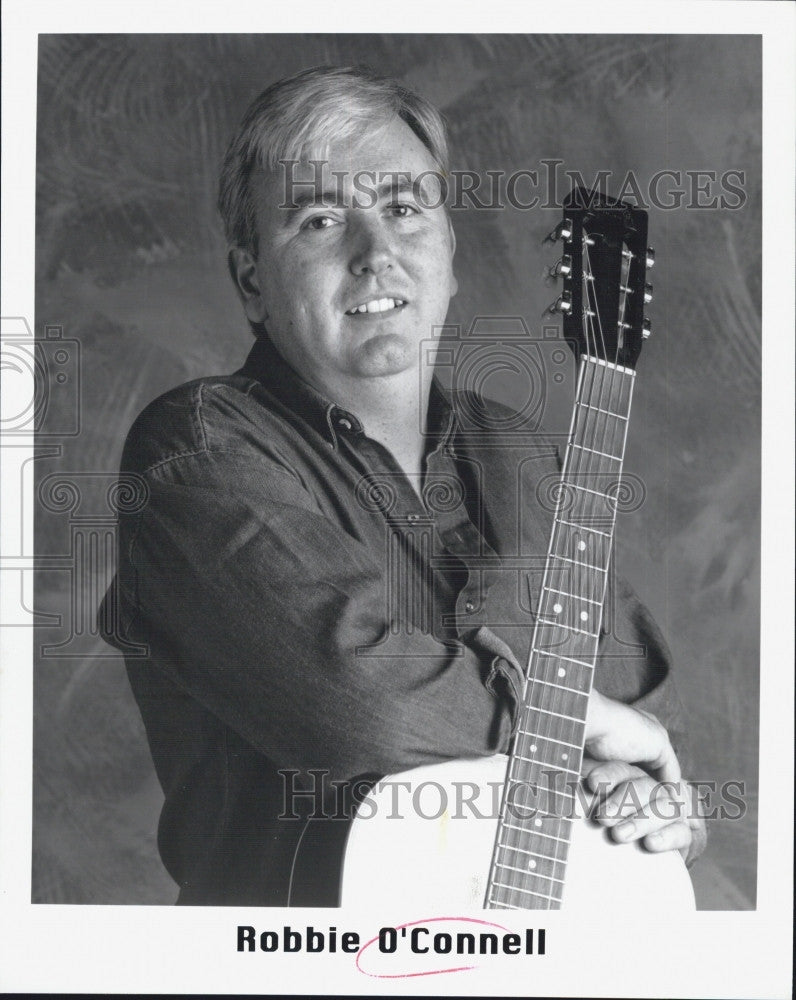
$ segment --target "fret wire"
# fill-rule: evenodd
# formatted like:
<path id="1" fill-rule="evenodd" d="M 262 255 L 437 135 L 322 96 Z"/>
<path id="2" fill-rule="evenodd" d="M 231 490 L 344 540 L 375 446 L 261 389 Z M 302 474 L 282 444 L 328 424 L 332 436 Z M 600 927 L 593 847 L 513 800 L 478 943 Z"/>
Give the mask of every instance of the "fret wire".
<path id="1" fill-rule="evenodd" d="M 568 791 L 557 789 L 542 789 L 552 796 L 559 796 L 574 801 L 576 800 L 577 796 Z M 512 783 L 518 784 L 526 784 L 526 782 L 518 782 L 512 777 L 510 771 L 507 781 L 508 785 Z M 562 817 L 557 814 L 548 814 L 556 819 L 569 818 L 567 817 Z M 515 762 L 512 759 L 512 768 Z M 538 789 L 539 786 L 533 786 Z"/>
<path id="2" fill-rule="evenodd" d="M 557 593 L 567 597 L 573 598 L 574 600 L 583 601 L 600 606 L 602 602 L 594 600 L 559 589 L 547 586 L 540 588 L 553 593 Z"/>
<path id="3" fill-rule="evenodd" d="M 618 383 L 622 389 L 626 388 L 630 390 L 635 381 L 636 375 L 635 370 L 617 365 L 613 365 L 609 363 L 607 368 L 612 369 L 608 380 L 613 384 Z M 588 363 L 596 364 L 603 367 L 599 359 L 595 359 L 585 355 L 584 360 Z M 630 376 L 626 378 L 615 379 L 616 374 L 623 376 Z M 600 375 L 605 378 L 607 372 L 601 372 Z M 597 375 L 596 371 L 592 373 Z"/>
<path id="4" fill-rule="evenodd" d="M 551 552 L 550 554 L 551 558 L 563 561 L 580 567 L 586 569 L 592 569 L 605 574 L 608 572 L 607 568 L 603 568 L 592 564 L 588 564 L 559 555 Z"/>
<path id="5" fill-rule="evenodd" d="M 603 604 L 604 578 L 593 576 L 584 581 L 578 578 L 570 571 L 561 569 L 558 578 L 554 578 L 551 583 L 541 587 L 537 615 L 542 624 L 560 625 L 569 620 L 566 615 L 562 618 L 562 612 L 566 610 L 578 612 L 588 610 L 592 620 L 600 614 Z M 580 594 L 573 593 L 573 589 L 577 589 L 582 583 L 584 592 Z M 552 621 L 548 616 L 551 610 L 556 619 Z M 585 609 L 581 606 L 586 602 L 592 607 Z M 573 632 L 580 627 L 573 625 Z M 560 601 L 555 595 L 561 595 Z M 580 619 L 583 623 L 589 619 Z"/>
<path id="6" fill-rule="evenodd" d="M 527 828 L 516 825 L 505 819 L 503 823 L 504 828 L 516 830 L 534 837 L 543 837 L 569 845 L 570 839 L 556 836 L 552 834 L 544 833 L 537 829 L 531 830 Z M 555 817 L 551 817 L 551 819 L 557 819 L 561 822 L 573 822 L 566 818 L 562 819 Z"/>
<path id="7" fill-rule="evenodd" d="M 515 871 L 524 876 L 543 879 L 563 885 L 565 880 L 553 876 L 541 874 L 535 869 L 524 869 L 520 868 L 500 862 L 496 862 L 496 866 L 508 870 Z"/>
<path id="8" fill-rule="evenodd" d="M 539 655 L 550 657 L 570 662 L 588 669 L 594 669 L 595 664 L 552 652 L 535 648 L 532 648 L 532 653 Z"/>
<path id="9" fill-rule="evenodd" d="M 558 671 L 552 663 L 539 664 L 539 669 L 535 670 L 528 683 L 538 682 L 543 685 L 556 687 L 574 694 L 588 697 L 590 692 L 590 676 L 585 676 L 581 679 L 577 677 L 573 678 L 565 672 L 562 678 Z M 555 676 L 552 675 L 555 670 Z"/>
<path id="10" fill-rule="evenodd" d="M 592 638 L 599 638 L 599 632 L 593 633 L 586 630 L 580 629 L 574 626 L 556 622 L 549 621 L 545 619 L 539 618 L 537 620 L 541 625 L 561 628 L 567 631 L 582 635 L 588 636 Z"/>
<path id="11" fill-rule="evenodd" d="M 587 698 L 589 697 L 589 692 L 571 688 L 565 685 L 559 684 L 541 679 L 542 678 L 534 677 L 533 682 L 565 691 Z"/>
<path id="12" fill-rule="evenodd" d="M 592 639 L 575 634 L 563 634 L 564 641 L 558 643 L 554 642 L 554 634 L 551 630 L 549 636 L 541 635 L 537 636 L 537 644 L 549 649 L 566 648 L 568 653 L 576 654 L 578 657 L 595 658 L 597 643 Z M 584 665 L 574 656 L 561 655 L 557 656 L 565 663 L 573 663 L 577 665 Z"/>
<path id="13" fill-rule="evenodd" d="M 589 570 L 603 571 L 603 565 L 607 566 L 610 561 L 610 549 L 607 541 L 594 540 L 591 546 L 587 545 L 586 549 L 578 549 L 577 542 L 584 541 L 573 532 L 571 538 L 565 532 L 556 532 L 552 545 L 551 557 L 561 559 L 577 566 L 584 572 L 573 579 L 579 587 L 583 583 L 591 582 L 588 575 Z M 561 567 L 551 566 L 551 572 L 565 572 Z M 573 553 L 570 556 L 564 553 Z M 578 555 L 580 558 L 571 558 Z M 565 571 L 571 574 L 573 571 Z"/>
<path id="14" fill-rule="evenodd" d="M 570 538 L 582 532 L 593 534 L 602 534 L 607 540 L 612 537 L 616 511 L 615 506 L 601 505 L 583 490 L 572 494 L 572 502 L 568 504 L 565 509 L 558 510 L 554 519 L 555 534 L 554 540 L 558 537 Z M 567 524 L 572 529 L 568 532 L 560 530 L 558 526 Z"/>
<path id="15" fill-rule="evenodd" d="M 627 420 L 624 410 L 622 395 L 623 383 L 619 381 L 619 399 L 617 396 L 614 377 L 606 378 L 606 370 L 602 369 L 598 376 L 595 369 L 590 380 L 590 396 L 588 405 L 593 406 L 599 411 L 605 411 L 605 415 L 598 413 L 593 415 L 593 419 L 589 421 L 589 412 L 585 414 L 586 422 L 578 427 L 581 438 L 581 442 L 606 453 L 617 451 L 612 445 L 610 449 L 603 444 L 609 441 L 615 444 L 618 425 L 609 426 L 608 419 L 611 414 L 617 419 L 625 418 L 625 427 Z M 598 440 L 604 443 L 598 445 Z"/>
<path id="16" fill-rule="evenodd" d="M 551 761 L 541 758 L 531 758 L 519 753 L 515 753 L 514 756 L 528 764 L 536 765 L 540 769 L 544 769 L 543 773 L 553 770 L 563 774 L 570 774 L 580 780 L 580 770 L 562 766 L 555 761 Z"/>
<path id="17" fill-rule="evenodd" d="M 563 814 L 562 808 L 570 808 L 569 803 L 578 801 L 578 795 L 561 788 L 546 788 L 541 781 L 534 782 L 530 774 L 527 778 L 523 773 L 523 767 L 520 761 L 513 762 L 506 779 L 509 792 L 515 787 L 532 788 L 535 796 L 539 798 L 539 805 L 531 806 L 515 797 L 511 804 L 511 810 L 518 808 L 524 809 L 533 808 L 532 814 L 518 816 L 522 820 L 536 819 L 536 814 L 544 808 L 543 816 L 548 816 L 558 822 L 574 819 L 575 815 Z M 534 761 L 531 772 L 535 765 L 541 779 L 546 765 L 538 766 L 538 761 Z M 572 778 L 564 778 L 565 783 L 571 787 L 577 783 L 572 779 L 578 776 L 574 774 Z M 557 774 L 564 775 L 564 771 L 558 771 Z"/>
<path id="18" fill-rule="evenodd" d="M 545 739 L 551 742 L 554 742 L 572 749 L 576 749 L 582 752 L 583 748 L 582 745 L 573 744 L 563 740 L 557 739 L 555 737 L 545 736 L 541 734 L 532 732 L 518 727 L 517 733 L 536 739 Z M 538 711 L 536 708 L 534 711 Z"/>
<path id="19" fill-rule="evenodd" d="M 628 417 L 597 407 L 579 402 L 575 405 L 591 411 L 599 412 L 611 417 L 624 421 L 628 421 Z"/>
<path id="20" fill-rule="evenodd" d="M 623 460 L 622 456 L 617 456 L 578 444 L 573 441 L 569 443 L 570 447 L 609 459 L 616 462 L 622 462 Z"/>
<path id="21" fill-rule="evenodd" d="M 589 363 L 606 367 L 620 373 L 629 375 L 634 379 L 636 374 L 635 369 L 619 365 L 599 358 L 595 356 L 585 355 L 584 360 Z"/>
<path id="22" fill-rule="evenodd" d="M 499 907 L 508 909 L 517 910 L 528 909 L 522 907 L 516 906 L 499 900 L 495 900 L 490 896 L 489 902 L 494 905 Z"/>
<path id="23" fill-rule="evenodd" d="M 564 773 L 568 773 L 577 776 L 581 773 L 573 769 L 559 766 L 555 761 L 548 761 L 542 758 L 532 758 L 515 751 L 512 756 L 529 764 L 535 765 L 549 769 L 554 769 Z"/>
<path id="24" fill-rule="evenodd" d="M 584 719 L 580 719 L 576 717 L 552 711 L 536 706 L 528 706 L 534 711 L 540 712 L 544 714 L 576 722 L 579 724 L 584 724 Z"/>
<path id="25" fill-rule="evenodd" d="M 632 396 L 633 379 L 616 378 L 614 372 L 606 379 L 606 370 L 603 370 L 596 402 L 599 407 L 603 404 L 602 395 L 606 393 L 606 402 L 603 408 L 615 413 L 619 410 L 624 410 L 625 414 L 629 415 Z M 614 445 L 620 444 L 615 438 L 616 428 L 608 428 L 607 417 L 601 429 L 598 420 L 592 430 L 592 444 L 596 444 L 598 435 L 604 443 L 609 438 Z M 624 454 L 624 439 L 619 450 Z M 625 438 L 628 424 L 626 418 L 625 423 Z M 601 450 L 607 452 L 607 448 L 601 446 Z M 592 387 L 596 380 L 592 379 Z"/>
<path id="26" fill-rule="evenodd" d="M 503 888 L 513 892 L 519 892 L 540 897 L 549 899 L 557 902 L 560 901 L 558 897 L 550 895 L 533 890 L 527 889 L 517 886 L 513 886 L 494 880 L 493 885 L 499 888 Z"/>
<path id="27" fill-rule="evenodd" d="M 526 849 L 514 846 L 504 844 L 502 841 L 498 840 L 498 846 L 505 849 L 531 856 L 540 858 L 547 861 L 564 866 L 566 865 L 566 858 L 553 857 Z"/>
<path id="28" fill-rule="evenodd" d="M 574 483 L 566 483 L 567 488 L 587 493 L 601 497 L 605 500 L 609 500 L 609 495 Z"/>
<path id="29" fill-rule="evenodd" d="M 554 699 L 545 687 L 555 687 L 555 685 L 544 685 L 531 690 L 528 694 L 530 700 L 527 708 L 558 717 L 580 722 L 585 721 L 588 696 L 585 692 L 578 692 L 568 693 L 560 689 L 561 697 Z M 583 712 L 583 715 L 573 715 L 546 709 L 540 704 L 535 704 L 534 701 L 540 701 L 544 704 L 548 704 L 553 700 L 558 708 L 565 709 L 577 713 Z M 581 699 L 586 698 L 586 702 L 576 702 L 575 698 L 576 694 Z M 536 683 L 535 678 L 532 683 Z"/>
<path id="30" fill-rule="evenodd" d="M 609 538 L 613 537 L 612 533 L 603 531 L 584 525 L 575 523 L 562 518 L 553 518 L 556 523 L 568 526 L 594 534 L 600 535 Z"/>
<path id="31" fill-rule="evenodd" d="M 610 415 L 604 412 L 584 408 L 584 412 L 579 414 L 579 418 L 572 430 L 572 434 L 567 440 L 569 445 L 573 444 L 618 458 L 624 455 L 619 436 L 621 429 L 628 424 L 611 423 L 620 419 L 617 415 Z M 607 474 L 610 469 L 616 470 L 613 466 L 598 462 L 597 465 L 602 467 Z M 579 458 L 590 462 L 589 456 L 576 456 L 570 453 L 570 459 Z M 605 443 L 611 447 L 597 447 L 598 443 Z"/>
<path id="32" fill-rule="evenodd" d="M 526 730 L 518 727 L 517 734 L 518 742 L 526 738 L 530 741 L 530 745 L 536 745 L 540 740 L 555 745 L 552 749 L 556 752 L 561 749 L 568 751 L 574 749 L 582 751 L 582 747 L 569 743 L 554 736 Z M 555 760 L 533 760 L 536 763 L 552 764 L 563 757 Z M 539 710 L 528 706 L 525 711 L 530 712 Z"/>

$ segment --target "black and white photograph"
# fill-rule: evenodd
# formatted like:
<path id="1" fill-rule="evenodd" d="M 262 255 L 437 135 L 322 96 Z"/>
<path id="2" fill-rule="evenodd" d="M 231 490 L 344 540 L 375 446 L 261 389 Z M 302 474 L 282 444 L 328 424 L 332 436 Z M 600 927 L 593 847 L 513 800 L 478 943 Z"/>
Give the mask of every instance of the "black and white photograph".
<path id="1" fill-rule="evenodd" d="M 792 830 L 792 613 L 785 576 L 792 557 L 792 413 L 777 416 L 792 389 L 792 289 L 792 169 L 770 188 L 772 158 L 794 126 L 792 100 L 763 73 L 775 23 L 793 38 L 793 17 L 762 2 L 769 27 L 740 21 L 745 4 L 690 4 L 695 16 L 653 28 L 583 25 L 460 28 L 334 32 L 259 18 L 217 31 L 218 19 L 89 28 L 85 17 L 25 35 L 30 67 L 27 235 L 3 234 L 3 780 L 0 803 L 16 856 L 3 862 L 4 919 L 23 953 L 46 933 L 58 938 L 58 965 L 16 958 L 2 988 L 103 992 L 385 993 L 598 996 L 786 996 Z M 736 8 L 728 33 L 710 33 L 696 15 Z M 781 96 L 784 113 L 776 139 L 764 116 Z M 4 135 L 4 218 L 14 190 Z M 14 296 L 14 274 L 25 274 L 34 297 Z M 782 202 L 781 230 L 771 231 L 770 201 Z M 767 950 L 778 962 L 756 975 Z"/>

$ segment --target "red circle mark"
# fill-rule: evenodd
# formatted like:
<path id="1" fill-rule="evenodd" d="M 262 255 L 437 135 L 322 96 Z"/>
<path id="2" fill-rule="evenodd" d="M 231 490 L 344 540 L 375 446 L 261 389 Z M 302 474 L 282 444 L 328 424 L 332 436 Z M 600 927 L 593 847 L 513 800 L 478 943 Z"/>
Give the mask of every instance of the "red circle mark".
<path id="1" fill-rule="evenodd" d="M 357 953 L 355 966 L 362 974 L 375 978 L 408 978 L 472 970 L 478 966 L 470 965 L 433 970 L 405 973 L 383 974 L 368 972 L 361 967 L 360 960 L 365 950 L 378 940 L 378 934 L 363 945 Z M 473 923 L 497 928 L 504 931 L 509 931 L 506 927 L 490 921 L 467 917 L 437 917 L 418 920 L 395 926 L 395 930 L 434 922 L 455 921 Z"/>

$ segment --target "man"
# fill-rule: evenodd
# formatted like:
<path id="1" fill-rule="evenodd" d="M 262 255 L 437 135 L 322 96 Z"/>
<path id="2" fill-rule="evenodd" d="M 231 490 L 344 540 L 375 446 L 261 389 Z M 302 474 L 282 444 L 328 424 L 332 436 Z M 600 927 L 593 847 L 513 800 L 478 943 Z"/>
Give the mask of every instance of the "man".
<path id="1" fill-rule="evenodd" d="M 232 376 L 202 379 L 168 393 L 145 409 L 130 432 L 121 467 L 145 480 L 149 499 L 141 512 L 121 517 L 120 571 L 108 598 L 118 602 L 119 635 L 108 640 L 146 643 L 150 656 L 127 664 L 166 799 L 158 831 L 161 857 L 180 888 L 179 903 L 287 904 L 290 872 L 307 823 L 291 817 L 296 802 L 306 820 L 311 796 L 430 762 L 505 752 L 509 745 L 533 620 L 522 590 L 535 584 L 500 561 L 524 553 L 545 555 L 550 515 L 534 501 L 518 506 L 517 468 L 531 457 L 535 479 L 556 470 L 554 447 L 538 434 L 500 440 L 501 409 L 483 402 L 483 433 L 467 436 L 454 400 L 421 374 L 422 345 L 444 321 L 456 284 L 453 269 L 455 239 L 438 184 L 448 165 L 444 124 L 434 107 L 397 85 L 360 70 L 325 68 L 306 72 L 269 88 L 251 105 L 227 153 L 218 198 L 229 241 L 229 269 L 257 340 L 243 368 Z M 665 648 L 655 626 L 629 590 L 620 587 L 615 602 L 619 633 L 646 649 L 646 657 L 622 658 L 612 636 L 604 636 L 587 729 L 587 749 L 599 762 L 588 779 L 603 792 L 601 819 L 619 840 L 643 839 L 649 850 L 678 850 L 693 857 L 702 845 L 700 820 L 639 815 L 620 824 L 617 809 L 629 790 L 645 806 L 658 779 L 679 781 L 680 767 L 666 728 L 648 712 L 659 714 L 677 742 L 680 724 Z M 305 901 L 334 902 L 319 889 Z"/>

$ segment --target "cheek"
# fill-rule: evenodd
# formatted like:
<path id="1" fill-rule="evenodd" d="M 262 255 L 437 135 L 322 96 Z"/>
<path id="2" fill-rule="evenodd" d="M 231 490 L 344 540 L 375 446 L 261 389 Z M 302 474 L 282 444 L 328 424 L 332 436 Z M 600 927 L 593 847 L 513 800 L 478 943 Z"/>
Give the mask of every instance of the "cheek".
<path id="1" fill-rule="evenodd" d="M 281 303 L 284 312 L 297 316 L 319 315 L 327 309 L 331 299 L 331 288 L 324 268 L 314 261 L 292 258 L 283 258 L 279 266 L 272 274 L 270 283 L 275 296 Z"/>
<path id="2" fill-rule="evenodd" d="M 423 266 L 438 277 L 450 276 L 452 272 L 453 253 L 450 239 L 446 231 L 438 231 L 431 239 L 427 238 L 421 246 L 417 248 L 417 260 L 423 262 Z"/>

